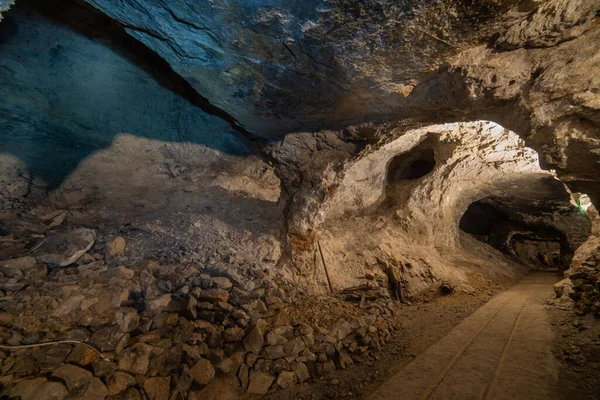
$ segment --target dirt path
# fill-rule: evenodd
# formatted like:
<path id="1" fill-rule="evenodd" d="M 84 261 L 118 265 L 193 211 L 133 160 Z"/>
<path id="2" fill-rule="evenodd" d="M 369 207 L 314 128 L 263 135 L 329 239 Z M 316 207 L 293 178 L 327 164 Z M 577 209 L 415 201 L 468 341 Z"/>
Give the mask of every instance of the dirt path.
<path id="1" fill-rule="evenodd" d="M 377 388 L 368 399 L 513 399 L 517 398 L 536 399 L 552 399 L 557 397 L 555 385 L 557 381 L 559 366 L 552 353 L 553 334 L 547 313 L 543 305 L 544 300 L 552 293 L 552 285 L 556 280 L 555 274 L 534 272 L 518 284 L 495 297 L 453 329 L 450 333 Z"/>

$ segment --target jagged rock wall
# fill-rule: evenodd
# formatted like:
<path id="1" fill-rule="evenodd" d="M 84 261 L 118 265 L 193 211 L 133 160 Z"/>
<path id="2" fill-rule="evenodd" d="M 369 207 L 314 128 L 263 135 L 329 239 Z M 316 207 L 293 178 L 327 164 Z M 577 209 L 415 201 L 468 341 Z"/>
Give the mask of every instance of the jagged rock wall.
<path id="1" fill-rule="evenodd" d="M 54 189 L 77 167 L 78 163 L 96 151 L 111 145 L 118 134 L 124 133 L 165 142 L 192 143 L 225 154 L 247 156 L 252 152 L 249 142 L 232 129 L 229 123 L 199 108 L 163 82 L 157 81 L 153 73 L 142 64 L 139 55 L 124 53 L 122 48 L 114 48 L 102 40 L 111 40 L 111 36 L 95 38 L 65 25 L 51 16 L 43 16 L 30 9 L 25 1 L 13 8 L 0 26 L 0 94 L 4 100 L 0 106 L 0 138 L 2 155 L 11 154 L 28 164 L 31 180 L 39 178 L 39 184 Z M 93 18 L 81 20 L 91 26 L 102 23 Z"/>
<path id="2" fill-rule="evenodd" d="M 66 221 L 85 221 L 89 225 L 133 224 L 143 234 L 131 242 L 137 245 L 136 256 L 148 257 L 162 251 L 167 259 L 176 257 L 183 247 L 190 257 L 205 259 L 217 251 L 227 254 L 240 252 L 257 262 L 273 265 L 279 258 L 279 244 L 283 215 L 279 207 L 280 183 L 273 168 L 258 155 L 254 145 L 222 118 L 201 108 L 167 76 L 157 78 L 144 53 L 122 44 L 113 47 L 106 42 L 122 38 L 104 18 L 70 9 L 48 11 L 43 4 L 35 6 L 24 0 L 12 9 L 0 26 L 0 91 L 3 101 L 0 105 L 0 230 L 4 234 L 35 230 L 32 226 L 17 226 L 19 213 L 29 211 L 43 215 L 57 208 L 66 211 Z M 68 17 L 77 17 L 81 28 L 63 25 Z M 100 36 L 92 36 L 97 28 Z"/>
<path id="3" fill-rule="evenodd" d="M 342 165 L 327 168 L 328 179 L 321 182 L 321 193 L 313 192 L 312 200 L 307 200 L 305 191 L 298 201 L 313 206 L 294 209 L 301 214 L 290 217 L 290 221 L 312 221 L 307 225 L 293 225 L 295 235 L 306 238 L 306 242 L 292 240 L 296 278 L 302 281 L 326 284 L 323 268 L 311 249 L 301 245 L 317 238 L 323 247 L 330 276 L 337 289 L 357 285 L 374 276 L 385 285 L 385 273 L 381 260 L 395 258 L 411 264 L 411 268 L 406 270 L 409 291 L 415 295 L 443 280 L 462 287 L 474 285 L 475 274 L 497 281 L 514 279 L 525 269 L 487 245 L 471 243 L 475 241 L 458 231 L 459 222 L 470 203 L 486 197 L 493 197 L 520 216 L 520 220 L 527 226 L 562 232 L 575 250 L 590 234 L 589 223 L 570 202 L 570 196 L 563 185 L 550 173 L 541 169 L 535 152 L 525 147 L 517 135 L 494 123 L 479 122 L 447 124 L 413 129 L 398 127 L 387 134 L 381 144 L 368 147 Z M 391 160 L 416 148 L 429 148 L 433 150 L 436 163 L 433 171 L 419 179 L 391 183 L 387 180 Z"/>
<path id="4" fill-rule="evenodd" d="M 322 221 L 349 213 L 368 214 L 390 199 L 380 163 L 344 177 L 344 162 L 359 154 L 368 159 L 368 145 L 380 140 L 375 149 L 388 142 L 407 131 L 405 124 L 430 124 L 426 121 L 471 120 L 481 116 L 504 123 L 542 153 L 542 167 L 556 167 L 569 183 L 587 190 L 596 180 L 597 78 L 583 73 L 597 67 L 596 25 L 592 23 L 596 7 L 591 1 L 514 4 L 510 2 L 484 2 L 475 7 L 462 2 L 392 3 L 383 0 L 357 5 L 353 2 L 288 4 L 276 2 L 265 5 L 229 3 L 169 3 L 157 0 L 140 6 L 135 0 L 120 2 L 88 1 L 114 20 L 97 22 L 81 4 L 63 0 L 47 3 L 69 14 L 74 6 L 88 14 L 94 28 L 83 32 L 78 24 L 68 25 L 57 13 L 44 17 L 26 11 L 36 3 L 22 0 L 23 9 L 13 10 L 14 20 L 2 23 L 5 91 L 9 100 L 4 107 L 7 150 L 5 197 L 32 196 L 71 174 L 51 198 L 60 207 L 104 213 L 196 210 L 217 204 L 221 195 L 227 197 L 227 207 L 240 208 L 236 198 L 256 200 L 278 227 L 285 212 L 290 249 L 312 249 Z M 167 61 L 160 73 L 174 72 L 221 109 L 223 120 L 209 114 L 171 85 L 158 85 L 146 59 L 124 47 L 126 32 L 162 58 L 151 58 L 151 62 Z M 236 119 L 256 135 L 273 138 L 261 149 L 277 163 L 277 170 L 251 155 L 254 145 L 235 131 Z M 363 123 L 341 130 L 310 133 L 310 127 L 350 123 L 368 115 L 369 119 L 413 117 L 413 122 Z M 439 197 L 440 204 L 450 201 L 434 218 L 456 221 L 469 204 Z M 425 231 L 423 241 L 439 247 L 458 244 L 458 231 L 438 237 Z M 285 207 L 275 208 L 279 193 L 276 171 L 283 181 Z M 438 146 L 443 158 L 453 153 L 453 145 Z M 420 142 L 417 136 L 414 142 L 390 147 L 390 153 Z M 111 41 L 117 52 L 89 35 Z M 350 187 L 353 194 L 327 202 Z M 422 217 L 416 214 L 407 219 L 417 227 Z M 302 127 L 308 129 L 281 137 L 272 137 Z M 411 190 L 396 194 L 407 200 Z M 92 69 L 88 59 L 97 60 Z"/>
<path id="5" fill-rule="evenodd" d="M 541 155 L 540 162 L 544 168 L 557 170 L 560 176 L 573 190 L 589 193 L 596 202 L 600 200 L 597 180 L 600 175 L 600 162 L 597 156 L 600 146 L 597 133 L 600 128 L 600 80 L 597 75 L 588 73 L 600 69 L 600 54 L 597 44 L 600 40 L 600 30 L 597 25 L 586 25 L 585 35 L 561 39 L 555 38 L 556 44 L 538 45 L 529 44 L 527 36 L 512 46 L 510 50 L 505 50 L 501 41 L 494 47 L 479 46 L 464 52 L 454 60 L 449 72 L 460 75 L 466 84 L 465 89 L 469 103 L 467 107 L 512 129 L 520 135 L 530 147 L 535 148 Z M 541 40 L 545 37 L 541 35 L 536 38 Z"/>
<path id="6" fill-rule="evenodd" d="M 498 17 L 507 2 L 485 1 L 474 4 L 463 1 L 403 1 L 375 0 L 366 2 L 317 0 L 298 2 L 283 0 L 264 2 L 185 1 L 176 3 L 160 0 L 145 1 L 129 0 L 117 3 L 105 0 L 85 0 L 90 4 L 123 24 L 131 35 L 157 52 L 201 93 L 232 115 L 245 127 L 259 135 L 269 135 L 323 127 L 329 124 L 346 124 L 391 113 L 398 101 L 394 99 L 410 92 L 415 79 L 425 72 L 435 69 L 447 55 L 462 45 L 467 46 L 482 36 L 478 29 Z"/>
<path id="7" fill-rule="evenodd" d="M 573 190 L 587 192 L 598 203 L 600 166 L 598 159 L 598 77 L 587 72 L 599 69 L 598 28 L 594 20 L 599 5 L 593 0 L 533 2 L 487 1 L 475 5 L 462 1 L 391 2 L 386 0 L 330 2 L 313 1 L 300 4 L 277 1 L 266 4 L 227 2 L 168 2 L 156 0 L 142 4 L 134 0 L 117 3 L 101 0 L 88 2 L 118 23 L 120 28 L 160 57 L 200 94 L 256 135 L 270 137 L 296 131 L 309 131 L 330 126 L 344 126 L 363 120 L 414 118 L 431 123 L 446 121 L 488 119 L 509 127 L 540 153 L 543 168 L 556 169 Z M 61 9 L 65 15 L 81 4 L 68 0 L 51 0 L 47 7 Z M 110 39 L 116 47 L 125 39 L 120 37 Z M 25 6 L 34 2 L 23 0 Z"/>
<path id="8" fill-rule="evenodd" d="M 299 4 L 277 1 L 268 4 L 201 2 L 175 4 L 158 0 L 139 6 L 136 0 L 115 3 L 103 0 L 87 1 L 124 25 L 129 33 L 162 56 L 201 93 L 239 120 L 245 127 L 259 135 L 269 135 L 358 122 L 364 119 L 418 117 L 428 121 L 491 119 L 514 130 L 541 154 L 543 167 L 556 169 L 573 190 L 589 192 L 597 203 L 599 170 L 597 133 L 599 112 L 598 77 L 588 72 L 599 69 L 598 26 L 594 23 L 599 4 L 593 0 L 532 2 L 488 1 L 475 4 L 459 1 L 391 2 L 386 0 L 330 2 L 312 1 Z"/>

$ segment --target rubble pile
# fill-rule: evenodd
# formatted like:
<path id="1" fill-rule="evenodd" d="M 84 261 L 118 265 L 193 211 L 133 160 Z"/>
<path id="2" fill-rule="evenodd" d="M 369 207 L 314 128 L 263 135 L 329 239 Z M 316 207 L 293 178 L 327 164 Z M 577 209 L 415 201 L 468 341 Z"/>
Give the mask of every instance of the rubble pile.
<path id="1" fill-rule="evenodd" d="M 160 264 L 154 260 L 127 259 L 126 238 L 114 237 L 104 242 L 91 229 L 71 229 L 48 235 L 32 234 L 27 239 L 4 236 L 0 242 L 1 255 L 12 254 L 12 258 L 0 262 L 0 384 L 8 398 L 37 399 L 133 399 L 146 397 L 152 399 L 200 398 L 212 389 L 210 383 L 221 377 L 236 380 L 240 390 L 259 394 L 311 380 L 365 359 L 386 342 L 395 326 L 394 304 L 386 294 L 358 304 L 346 302 L 333 296 L 314 298 L 256 265 L 247 264 L 241 256 L 234 254 L 223 256 L 216 253 L 202 263 Z"/>
<path id="2" fill-rule="evenodd" d="M 578 251 L 575 257 L 571 268 L 567 273 L 571 282 L 572 288 L 569 295 L 575 302 L 578 313 L 585 314 L 591 312 L 596 316 L 600 317 L 600 237 L 592 237 Z"/>

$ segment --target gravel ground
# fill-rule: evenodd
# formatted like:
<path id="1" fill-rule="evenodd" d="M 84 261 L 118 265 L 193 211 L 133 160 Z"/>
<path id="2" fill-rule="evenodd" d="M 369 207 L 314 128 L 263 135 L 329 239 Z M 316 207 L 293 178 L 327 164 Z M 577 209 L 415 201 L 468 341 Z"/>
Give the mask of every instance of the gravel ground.
<path id="1" fill-rule="evenodd" d="M 600 399 L 600 322 L 591 315 L 580 316 L 571 311 L 566 311 L 551 307 L 549 311 L 552 325 L 556 338 L 553 351 L 561 366 L 559 376 L 559 387 L 560 399 L 569 400 L 575 399 L 582 400 Z"/>

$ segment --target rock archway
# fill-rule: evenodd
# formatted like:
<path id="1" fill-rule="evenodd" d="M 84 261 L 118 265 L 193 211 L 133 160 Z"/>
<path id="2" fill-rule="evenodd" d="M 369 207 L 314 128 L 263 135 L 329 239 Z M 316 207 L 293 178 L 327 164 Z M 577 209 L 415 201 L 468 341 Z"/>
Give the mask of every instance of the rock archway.
<path id="1" fill-rule="evenodd" d="M 525 250 L 513 250 L 515 241 L 547 237 L 547 243 L 559 243 L 565 262 L 590 233 L 590 224 L 577 210 L 566 187 L 551 173 L 540 168 L 537 153 L 526 147 L 516 134 L 492 122 L 479 121 L 475 122 L 437 125 L 399 131 L 396 138 L 368 151 L 345 163 L 343 169 L 330 180 L 331 195 L 324 199 L 316 214 L 318 218 L 308 233 L 316 233 L 330 261 L 328 266 L 334 285 L 341 288 L 365 282 L 367 276 L 384 281 L 384 270 L 377 260 L 390 256 L 406 261 L 412 267 L 407 273 L 411 293 L 415 295 L 442 281 L 449 281 L 460 287 L 471 287 L 473 283 L 469 277 L 478 273 L 500 281 L 514 279 L 533 266 L 516 257 Z M 474 206 L 479 208 L 479 214 L 493 215 L 487 226 L 471 228 L 488 230 L 479 234 L 487 237 L 485 243 L 477 240 L 460 228 L 463 216 L 472 212 Z M 325 283 L 323 274 L 312 260 L 305 260 L 304 268 L 313 282 Z M 427 168 L 412 168 L 415 162 L 427 162 Z M 295 252 L 301 259 L 306 250 Z"/>

